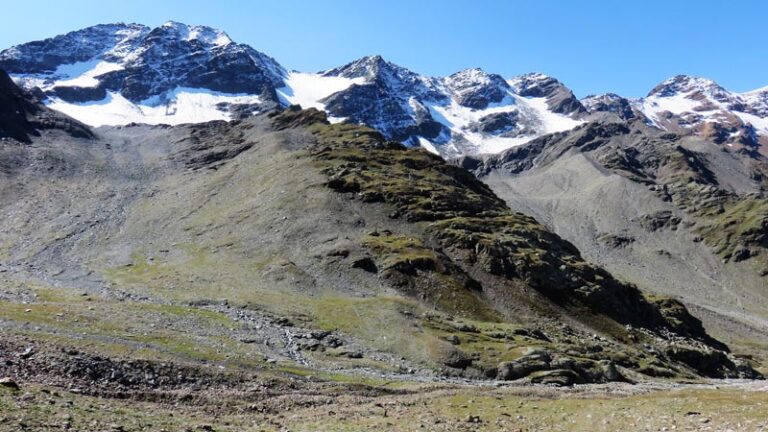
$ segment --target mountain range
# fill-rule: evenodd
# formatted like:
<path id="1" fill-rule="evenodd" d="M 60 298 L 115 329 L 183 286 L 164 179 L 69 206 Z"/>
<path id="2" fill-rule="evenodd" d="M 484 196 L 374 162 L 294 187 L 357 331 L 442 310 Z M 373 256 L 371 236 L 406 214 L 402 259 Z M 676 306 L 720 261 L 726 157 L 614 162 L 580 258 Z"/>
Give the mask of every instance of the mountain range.
<path id="1" fill-rule="evenodd" d="M 92 126 L 128 124 L 132 122 L 177 124 L 236 118 L 269 109 L 272 105 L 314 107 L 328 111 L 332 121 L 348 121 L 367 125 L 381 131 L 387 138 L 413 146 L 421 146 L 447 157 L 500 152 L 546 134 L 568 130 L 608 114 L 625 119 L 639 118 L 648 124 L 676 133 L 698 135 L 733 148 L 763 153 L 768 134 L 768 88 L 740 94 L 726 90 L 710 80 L 677 75 L 655 87 L 645 99 L 626 99 L 611 93 L 579 99 L 559 80 L 536 72 L 508 79 L 476 68 L 460 71 L 447 77 L 437 78 L 421 75 L 376 56 L 365 57 L 334 69 L 315 73 L 289 71 L 272 58 L 244 44 L 235 43 L 224 32 L 208 27 L 168 22 L 154 29 L 138 24 L 99 25 L 41 41 L 29 42 L 0 52 L 0 64 L 24 89 L 35 90 L 46 104 Z"/>

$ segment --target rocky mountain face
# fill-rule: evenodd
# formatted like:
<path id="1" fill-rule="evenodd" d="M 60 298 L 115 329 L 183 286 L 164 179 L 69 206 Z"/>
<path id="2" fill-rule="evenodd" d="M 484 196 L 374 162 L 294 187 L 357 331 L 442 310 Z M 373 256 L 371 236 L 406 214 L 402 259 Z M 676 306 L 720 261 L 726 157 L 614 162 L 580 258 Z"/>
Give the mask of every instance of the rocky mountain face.
<path id="1" fill-rule="evenodd" d="M 727 146 L 732 149 L 766 155 L 765 145 L 768 141 L 768 112 L 766 103 L 768 92 L 765 88 L 743 93 L 729 91 L 711 80 L 683 75 L 679 75 L 660 83 L 643 99 L 631 100 L 612 94 L 589 96 L 581 101 L 590 113 L 611 112 L 626 120 L 638 118 L 655 127 L 682 135 L 698 136 L 715 144 Z"/>
<path id="2" fill-rule="evenodd" d="M 142 39 L 149 31 L 148 27 L 137 24 L 102 24 L 69 33 L 44 40 L 31 42 L 4 50 L 0 57 L 3 63 L 2 67 L 12 74 L 52 74 L 62 65 L 67 65 L 89 61 L 96 58 L 102 58 L 107 61 L 116 62 L 122 61 L 127 55 L 138 48 Z"/>
<path id="3" fill-rule="evenodd" d="M 480 69 L 468 69 L 443 78 L 432 78 L 421 76 L 384 60 L 379 56 L 364 58 L 343 67 L 324 72 L 323 76 L 362 78 L 365 83 L 353 85 L 323 100 L 325 110 L 333 116 L 368 125 L 382 131 L 387 138 L 397 140 L 412 146 L 422 146 L 446 156 L 455 156 L 468 153 L 487 153 L 510 147 L 543 134 L 566 129 L 579 124 L 581 118 L 586 112 L 570 91 L 557 81 L 543 75 L 535 75 L 540 82 L 535 87 L 533 77 L 527 80 L 515 79 L 508 81 L 498 75 L 488 73 Z M 521 90 L 516 89 L 515 83 L 522 85 Z"/>
<path id="4" fill-rule="evenodd" d="M 357 123 L 365 124 L 375 128 L 391 138 L 401 141 L 407 140 L 413 136 L 421 136 L 433 139 L 450 133 L 446 127 L 433 119 L 425 102 L 448 100 L 440 90 L 437 80 L 418 75 L 406 69 L 386 61 L 379 56 L 364 58 L 341 67 L 322 73 L 324 77 L 363 78 L 363 84 L 354 84 L 343 90 L 333 94 L 322 100 L 329 114 Z"/>
<path id="5" fill-rule="evenodd" d="M 728 91 L 711 80 L 686 76 L 677 76 L 655 87 L 644 100 L 642 107 L 653 124 L 665 129 L 698 135 L 717 143 L 752 151 L 756 151 L 766 154 L 765 145 L 768 141 L 768 122 L 765 115 L 765 90 L 740 94 Z"/>
<path id="6" fill-rule="evenodd" d="M 546 98 L 546 103 L 550 110 L 556 113 L 573 115 L 574 114 L 584 114 L 586 110 L 579 100 L 575 97 L 571 90 L 566 87 L 556 79 L 539 73 L 533 73 L 520 76 L 511 80 L 512 85 L 517 89 L 517 93 L 521 96 L 527 97 Z"/>
<path id="7" fill-rule="evenodd" d="M 137 24 L 119 24 L 99 25 L 41 41 L 33 42 L 8 49 L 0 53 L 0 67 L 15 75 L 31 80 L 30 85 L 38 86 L 50 97 L 55 97 L 68 102 L 87 102 L 104 100 L 108 92 L 119 93 L 130 101 L 138 102 L 163 95 L 179 87 L 200 88 L 228 93 L 259 93 L 282 85 L 282 77 L 285 72 L 277 62 L 245 45 L 233 43 L 224 32 L 203 26 L 190 26 L 173 21 L 153 29 Z M 89 71 L 87 76 L 76 74 Z"/>
<path id="8" fill-rule="evenodd" d="M 641 111 L 634 106 L 633 101 L 612 93 L 588 96 L 580 101 L 586 110 L 591 114 L 600 113 L 610 113 L 614 114 L 623 120 L 630 120 L 638 118 L 645 118 Z"/>
<path id="9" fill-rule="evenodd" d="M 506 99 L 513 90 L 511 86 L 499 75 L 493 74 L 489 74 L 480 69 L 475 68 L 458 72 L 444 79 L 444 86 L 450 93 L 453 98 L 459 105 L 478 110 L 482 110 L 487 108 L 492 104 L 500 104 Z"/>
<path id="10" fill-rule="evenodd" d="M 62 114 L 47 108 L 38 101 L 31 95 L 18 88 L 11 79 L 4 71 L 0 69 L 0 140 L 12 139 L 22 142 L 30 142 L 33 136 L 38 136 L 41 129 L 61 130 L 71 135 L 85 138 L 93 136 L 91 131 L 84 125 Z"/>

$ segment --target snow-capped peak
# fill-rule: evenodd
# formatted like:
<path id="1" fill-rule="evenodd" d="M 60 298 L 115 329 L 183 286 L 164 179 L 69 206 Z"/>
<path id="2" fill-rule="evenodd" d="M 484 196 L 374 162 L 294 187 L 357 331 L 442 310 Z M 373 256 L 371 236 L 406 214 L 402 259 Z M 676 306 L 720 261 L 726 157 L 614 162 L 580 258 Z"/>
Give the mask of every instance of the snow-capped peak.
<path id="1" fill-rule="evenodd" d="M 768 144 L 768 94 L 758 91 L 738 93 L 727 90 L 711 79 L 682 75 L 678 75 L 664 81 L 655 87 L 644 100 L 639 101 L 636 105 L 654 126 L 680 133 L 703 136 L 716 142 L 736 146 L 760 147 Z"/>
<path id="2" fill-rule="evenodd" d="M 386 60 L 381 55 L 373 55 L 364 57 L 340 67 L 323 72 L 322 75 L 327 76 L 335 76 L 353 79 L 356 78 L 362 78 L 370 82 L 378 80 L 388 83 L 399 82 L 397 83 L 417 81 L 421 77 L 413 72 Z"/>
<path id="3" fill-rule="evenodd" d="M 481 68 L 468 68 L 455 73 L 446 78 L 446 81 L 462 81 L 469 82 L 482 83 L 487 84 L 492 80 L 492 76 Z"/>
<path id="4" fill-rule="evenodd" d="M 512 78 L 508 82 L 513 88 L 516 93 L 521 96 L 535 98 L 546 98 L 547 104 L 551 111 L 561 114 L 573 116 L 578 116 L 587 112 L 569 88 L 556 79 L 543 73 L 529 73 Z"/>
<path id="5" fill-rule="evenodd" d="M 97 59 L 109 61 L 116 61 L 137 48 L 142 38 L 146 36 L 150 31 L 149 27 L 138 24 L 113 23 L 96 25 L 40 41 L 19 45 L 0 52 L 0 66 L 11 74 L 22 74 L 27 75 L 52 73 L 61 65 L 90 61 Z"/>
<path id="6" fill-rule="evenodd" d="M 364 78 L 367 83 L 378 86 L 388 91 L 402 95 L 407 94 L 415 95 L 422 99 L 432 99 L 441 100 L 445 99 L 445 94 L 440 88 L 440 84 L 437 79 L 420 75 L 408 69 L 388 61 L 379 55 L 375 55 L 362 58 L 340 67 L 323 72 L 322 76 L 333 77 L 342 77 L 351 79 Z"/>
<path id="7" fill-rule="evenodd" d="M 535 97 L 544 97 L 545 95 L 543 89 L 544 87 L 553 83 L 560 85 L 559 81 L 543 73 L 534 72 L 516 76 L 509 80 L 509 84 L 513 87 L 516 93 L 529 95 Z"/>
<path id="8" fill-rule="evenodd" d="M 452 85 L 456 87 L 467 87 L 473 85 L 497 85 L 505 88 L 510 89 L 509 85 L 500 75 L 487 73 L 487 72 L 480 68 L 468 68 L 453 74 L 445 78 L 444 82 Z"/>
<path id="9" fill-rule="evenodd" d="M 511 96 L 512 87 L 499 75 L 488 73 L 479 68 L 473 68 L 460 71 L 449 76 L 443 79 L 443 84 L 457 102 L 461 105 L 482 110 L 491 104 L 500 103 L 506 98 L 510 103 L 514 103 L 514 99 Z"/>
<path id="10" fill-rule="evenodd" d="M 48 96 L 70 102 L 98 101 L 106 98 L 108 92 L 117 92 L 132 102 L 140 102 L 180 88 L 206 89 L 221 93 L 242 94 L 254 94 L 283 85 L 284 69 L 271 58 L 247 46 L 234 43 L 225 32 L 206 26 L 195 26 L 169 21 L 154 29 L 134 24 L 112 24 L 96 26 L 52 38 L 41 44 L 36 42 L 20 45 L 0 53 L 0 66 L 8 70 L 24 83 L 40 87 Z"/>
<path id="11" fill-rule="evenodd" d="M 732 94 L 714 81 L 710 79 L 685 75 L 678 75 L 664 81 L 651 90 L 648 97 L 672 97 L 679 94 L 685 94 L 692 97 L 709 97 L 717 100 L 724 101 Z"/>
<path id="12" fill-rule="evenodd" d="M 335 119 L 344 118 L 348 121 L 366 124 L 376 128 L 389 138 L 424 147 L 447 156 L 497 152 L 526 142 L 543 134 L 569 129 L 578 125 L 581 121 L 552 111 L 548 106 L 549 102 L 545 97 L 526 97 L 515 94 L 511 86 L 503 77 L 475 68 L 466 69 L 443 78 L 424 76 L 387 61 L 380 56 L 368 56 L 316 76 L 291 74 L 288 90 L 280 90 L 281 97 L 290 101 L 306 99 L 300 96 L 313 93 L 301 88 L 311 81 L 317 88 L 329 89 L 339 87 L 338 91 L 320 100 L 322 107 Z M 310 100 L 301 105 L 319 106 Z M 564 93 L 572 97 L 572 93 L 565 88 Z M 549 79 L 563 88 L 556 79 Z M 576 100 L 576 105 L 583 110 Z"/>
<path id="13" fill-rule="evenodd" d="M 403 68 L 385 60 L 381 55 L 371 55 L 356 60 L 338 68 L 332 69 L 324 72 L 323 75 L 330 76 L 342 76 L 346 78 L 364 78 L 371 80 L 385 72 L 397 74 L 403 72 Z"/>
<path id="14" fill-rule="evenodd" d="M 91 125 L 109 125 L 136 122 L 176 124 L 229 118 L 254 112 L 278 102 L 274 89 L 284 85 L 285 70 L 276 61 L 246 45 L 235 44 L 224 31 L 205 26 L 195 26 L 169 21 L 154 29 L 138 24 L 110 24 L 94 26 L 42 41 L 24 44 L 0 52 L 0 67 L 9 70 L 17 82 L 28 88 L 36 88 L 46 96 L 48 105 Z"/>
<path id="15" fill-rule="evenodd" d="M 612 113 L 624 120 L 630 120 L 643 116 L 640 112 L 633 107 L 636 101 L 630 100 L 613 93 L 605 93 L 598 95 L 590 95 L 580 100 L 581 103 L 589 113 L 606 112 Z"/>
<path id="16" fill-rule="evenodd" d="M 604 93 L 602 94 L 598 94 L 596 95 L 592 94 L 585 97 L 581 99 L 582 103 L 586 106 L 598 101 L 603 102 L 610 102 L 619 100 L 623 99 L 620 95 L 613 93 Z"/>

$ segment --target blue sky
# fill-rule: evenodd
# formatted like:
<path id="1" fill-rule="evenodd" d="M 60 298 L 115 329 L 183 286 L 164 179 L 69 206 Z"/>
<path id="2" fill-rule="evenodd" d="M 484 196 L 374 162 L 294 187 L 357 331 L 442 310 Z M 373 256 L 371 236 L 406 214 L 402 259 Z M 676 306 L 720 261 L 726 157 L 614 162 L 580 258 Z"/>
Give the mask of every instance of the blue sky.
<path id="1" fill-rule="evenodd" d="M 423 74 L 441 76 L 469 67 L 478 67 L 508 77 L 536 70 L 556 77 L 573 89 L 577 96 L 610 91 L 633 97 L 643 96 L 657 83 L 678 73 L 709 77 L 731 90 L 744 91 L 768 85 L 768 1 L 682 1 L 670 0 L 610 1 L 398 0 L 378 1 L 274 1 L 196 0 L 178 1 L 38 0 L 6 2 L 3 7 L 0 48 L 52 36 L 98 23 L 125 21 L 156 26 L 168 20 L 213 26 L 225 30 L 235 41 L 246 43 L 276 58 L 284 67 L 305 71 L 325 70 L 368 54 L 380 54 L 389 60 Z"/>

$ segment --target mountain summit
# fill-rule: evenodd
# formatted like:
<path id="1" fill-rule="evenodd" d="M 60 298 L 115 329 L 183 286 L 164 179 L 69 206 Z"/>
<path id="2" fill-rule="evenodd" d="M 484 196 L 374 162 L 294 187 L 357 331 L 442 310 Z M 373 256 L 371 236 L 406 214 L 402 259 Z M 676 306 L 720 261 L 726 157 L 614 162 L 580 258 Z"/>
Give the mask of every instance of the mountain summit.
<path id="1" fill-rule="evenodd" d="M 22 78 L 22 84 L 38 86 L 50 96 L 69 102 L 87 102 L 103 100 L 109 92 L 118 94 L 133 102 L 140 102 L 152 97 L 158 97 L 180 87 L 200 88 L 228 93 L 261 93 L 264 89 L 282 85 L 285 72 L 276 61 L 246 45 L 236 44 L 222 31 L 203 26 L 192 26 L 170 21 L 154 29 L 138 24 L 110 24 L 91 27 L 42 41 L 23 44 L 0 53 L 0 67 Z"/>
<path id="2" fill-rule="evenodd" d="M 110 24 L 91 27 L 42 41 L 28 43 L 0 52 L 0 66 L 12 74 L 23 87 L 41 89 L 49 105 L 92 125 L 123 124 L 131 122 L 168 123 L 196 122 L 230 118 L 234 108 L 261 104 L 274 98 L 273 88 L 282 86 L 285 70 L 274 60 L 246 45 L 234 43 L 224 32 L 206 26 L 191 26 L 174 22 L 168 22 L 154 29 L 138 24 Z"/>
<path id="3" fill-rule="evenodd" d="M 678 75 L 659 84 L 642 100 L 637 102 L 637 108 L 643 112 L 649 123 L 659 128 L 683 134 L 691 134 L 701 136 L 719 144 L 725 144 L 733 148 L 759 152 L 768 156 L 768 90 L 763 89 L 744 93 L 731 92 L 710 79 L 682 75 Z"/>

